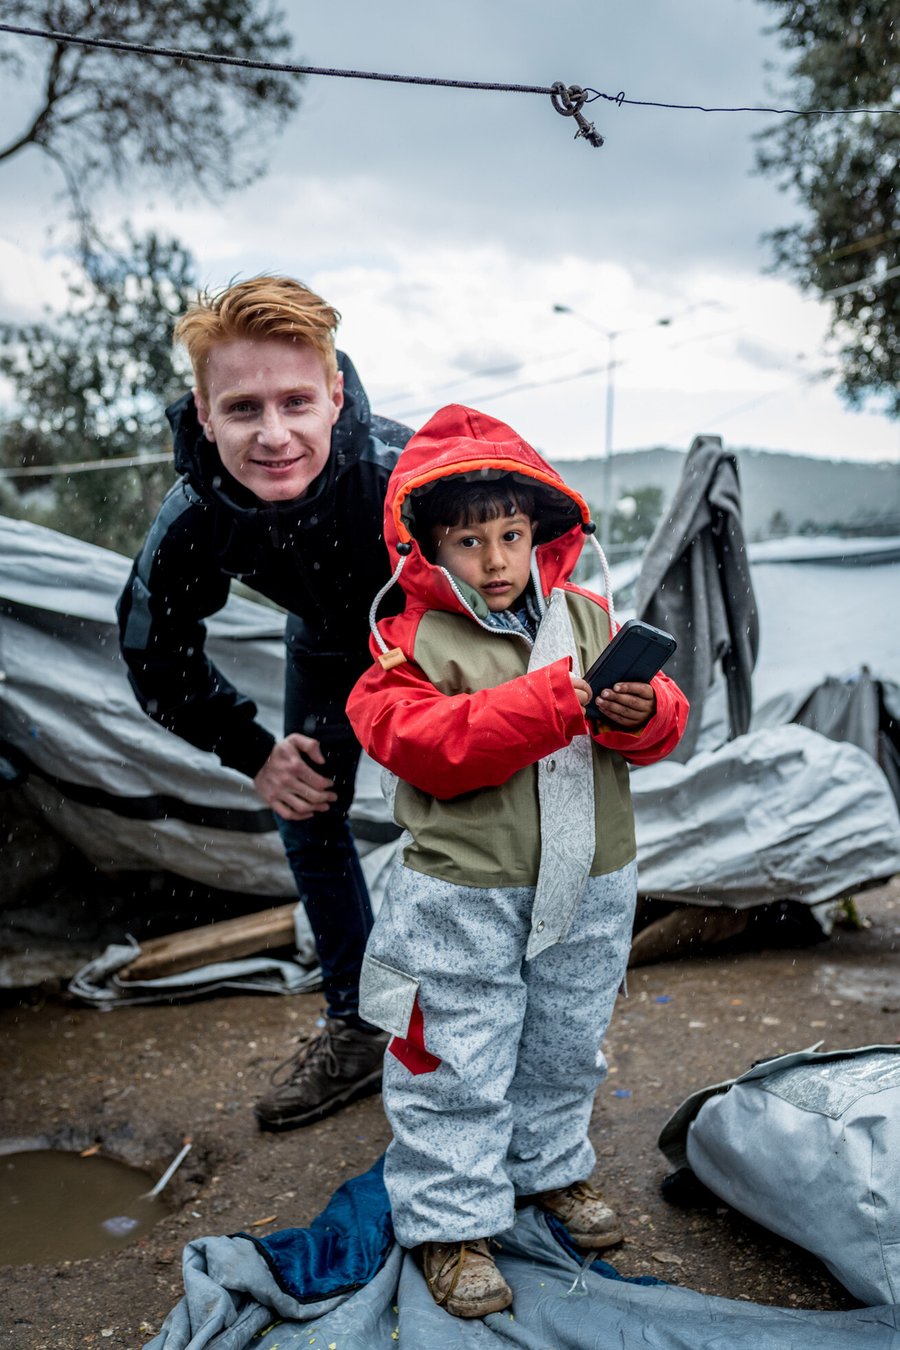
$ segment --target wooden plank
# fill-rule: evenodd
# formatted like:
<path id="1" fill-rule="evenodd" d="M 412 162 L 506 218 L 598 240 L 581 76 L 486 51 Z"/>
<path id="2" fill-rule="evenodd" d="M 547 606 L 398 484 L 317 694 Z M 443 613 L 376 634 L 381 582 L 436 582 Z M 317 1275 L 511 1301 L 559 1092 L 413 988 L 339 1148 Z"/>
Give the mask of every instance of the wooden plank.
<path id="1" fill-rule="evenodd" d="M 289 904 L 267 910 L 147 940 L 141 944 L 141 953 L 117 973 L 123 981 L 156 979 L 190 970 L 202 965 L 239 958 L 294 945 L 295 937 L 293 914 L 295 905 Z"/>
<path id="2" fill-rule="evenodd" d="M 737 910 L 733 908 L 683 905 L 654 921 L 637 933 L 633 939 L 628 966 L 632 967 L 687 955 L 697 955 L 701 948 L 715 948 L 716 944 L 737 936 L 746 929 L 750 913 L 749 909 Z"/>

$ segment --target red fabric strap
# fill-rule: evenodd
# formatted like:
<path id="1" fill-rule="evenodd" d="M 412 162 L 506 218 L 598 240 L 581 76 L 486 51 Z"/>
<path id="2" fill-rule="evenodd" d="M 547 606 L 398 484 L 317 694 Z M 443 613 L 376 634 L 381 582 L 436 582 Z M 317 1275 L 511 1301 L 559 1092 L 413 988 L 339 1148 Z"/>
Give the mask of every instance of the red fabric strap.
<path id="1" fill-rule="evenodd" d="M 441 1064 L 441 1059 L 427 1051 L 424 1041 L 424 1020 L 419 998 L 417 993 L 410 1020 L 406 1038 L 393 1037 L 388 1046 L 389 1052 L 414 1075 L 426 1074 L 434 1071 Z"/>

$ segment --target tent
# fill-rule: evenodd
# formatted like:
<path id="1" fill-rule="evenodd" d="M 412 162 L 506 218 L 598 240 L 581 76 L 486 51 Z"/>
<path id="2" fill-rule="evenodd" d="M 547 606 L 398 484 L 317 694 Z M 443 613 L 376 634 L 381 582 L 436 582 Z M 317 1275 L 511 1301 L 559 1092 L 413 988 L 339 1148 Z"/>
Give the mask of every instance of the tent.
<path id="1" fill-rule="evenodd" d="M 632 773 L 642 894 L 680 903 L 746 907 L 788 898 L 817 904 L 900 872 L 900 823 L 888 780 L 859 734 L 854 744 L 787 722 L 807 710 L 816 690 L 864 688 L 858 673 L 865 667 L 883 708 L 900 706 L 900 630 L 888 622 L 900 580 L 900 541 L 812 541 L 784 541 L 749 550 L 752 581 L 762 622 L 755 682 L 756 710 L 748 733 L 730 741 L 721 680 L 707 696 L 695 754 L 686 764 L 668 762 Z M 104 870 L 156 867 L 226 890 L 285 902 L 296 894 L 272 818 L 246 779 L 149 721 L 133 698 L 118 651 L 114 606 L 130 564 L 113 553 L 25 522 L 0 519 L 0 752 L 12 765 L 32 810 Z M 266 725 L 278 732 L 283 674 L 282 615 L 237 595 L 208 623 L 210 654 L 232 680 L 256 700 Z M 395 829 L 380 795 L 378 766 L 363 761 L 352 818 L 376 904 L 393 857 Z M 613 574 L 628 613 L 627 567 Z"/>
<path id="2" fill-rule="evenodd" d="M 21 780 L 22 792 L 35 811 L 102 870 L 165 869 L 224 890 L 285 897 L 294 895 L 293 882 L 270 816 L 246 778 L 152 723 L 136 704 L 118 648 L 115 604 L 127 578 L 131 563 L 112 552 L 26 522 L 0 518 L 0 663 L 1 669 L 0 748 Z M 282 614 L 251 601 L 233 596 L 222 612 L 209 621 L 209 650 L 215 662 L 256 698 L 264 723 L 278 730 L 283 677 Z"/>

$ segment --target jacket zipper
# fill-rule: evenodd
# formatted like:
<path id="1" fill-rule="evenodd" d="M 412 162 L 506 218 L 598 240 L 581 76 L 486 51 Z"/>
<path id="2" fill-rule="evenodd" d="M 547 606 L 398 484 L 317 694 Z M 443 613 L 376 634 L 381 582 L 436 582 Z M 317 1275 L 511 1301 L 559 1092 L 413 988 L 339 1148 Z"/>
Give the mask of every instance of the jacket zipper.
<path id="1" fill-rule="evenodd" d="M 511 616 L 514 622 L 518 625 L 518 629 L 498 629 L 483 621 L 473 610 L 460 591 L 451 573 L 443 567 L 439 569 L 447 579 L 452 591 L 463 607 L 478 625 L 491 634 L 499 636 L 521 637 L 532 650 L 534 646 L 534 641 L 515 615 Z"/>

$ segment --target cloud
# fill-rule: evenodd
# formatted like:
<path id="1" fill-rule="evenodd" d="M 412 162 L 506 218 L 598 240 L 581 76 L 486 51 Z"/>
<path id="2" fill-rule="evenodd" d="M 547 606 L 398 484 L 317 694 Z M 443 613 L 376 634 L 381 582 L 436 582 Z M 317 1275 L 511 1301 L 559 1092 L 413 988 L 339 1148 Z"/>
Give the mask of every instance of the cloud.
<path id="1" fill-rule="evenodd" d="M 806 383 L 826 343 L 827 310 L 780 279 L 760 275 L 766 256 L 758 236 L 795 216 L 791 203 L 767 181 L 751 175 L 754 133 L 773 122 L 763 115 L 684 112 L 593 102 L 588 112 L 607 138 L 601 150 L 590 149 L 543 96 L 427 88 L 313 77 L 304 82 L 302 107 L 285 132 L 262 147 L 270 171 L 246 191 L 208 202 L 184 189 L 109 193 L 94 203 L 106 224 L 129 214 L 138 229 L 158 228 L 181 237 L 196 255 L 202 284 L 218 288 L 235 277 L 275 270 L 308 281 L 343 312 L 340 341 L 354 359 L 378 409 L 420 421 L 444 400 L 479 401 L 554 453 L 599 453 L 604 439 L 610 330 L 615 330 L 614 444 L 686 443 L 696 430 L 720 424 L 743 443 L 840 453 L 896 454 L 896 434 L 886 419 L 847 413 L 829 384 Z M 575 0 L 560 8 L 539 0 L 463 0 L 434 10 L 411 0 L 373 7 L 368 0 L 343 0 L 339 22 L 330 7 L 289 0 L 283 5 L 295 39 L 294 59 L 321 66 L 546 85 L 558 78 L 637 99 L 736 106 L 766 100 L 764 61 L 780 56 L 765 7 L 747 0 L 642 0 L 640 7 Z M 5 246 L 0 253 L 0 298 L 19 315 L 57 292 L 61 270 L 42 240 L 45 221 L 59 216 L 56 172 L 33 153 L 2 166 Z M 583 317 L 552 312 L 561 303 Z"/>
<path id="2" fill-rule="evenodd" d="M 741 336 L 734 343 L 733 351 L 736 358 L 761 371 L 777 371 L 781 372 L 795 364 L 802 354 L 782 346 L 776 347 L 767 342 L 763 342 L 749 337 Z"/>
<path id="3" fill-rule="evenodd" d="M 758 262 L 760 232 L 783 219 L 788 207 L 769 182 L 747 177 L 753 158 L 751 133 L 772 120 L 752 115 L 707 114 L 595 102 L 588 109 L 607 139 L 600 151 L 573 139 L 574 124 L 556 114 L 547 96 L 388 84 L 311 76 L 304 81 L 302 106 L 287 128 L 263 148 L 271 172 L 241 197 L 204 203 L 186 188 L 152 190 L 158 216 L 177 220 L 182 208 L 203 216 L 209 237 L 204 260 L 214 267 L 239 245 L 253 257 L 314 236 L 317 252 L 327 238 L 358 256 L 389 241 L 428 237 L 437 245 L 490 244 L 532 259 L 554 252 L 585 258 L 625 260 L 630 270 Z M 693 103 L 748 103 L 764 97 L 763 60 L 777 56 L 776 40 L 762 32 L 766 17 L 759 6 L 740 0 L 642 0 L 638 19 L 634 7 L 573 0 L 560 13 L 540 0 L 462 0 L 437 11 L 410 0 L 374 7 L 365 0 L 344 0 L 340 24 L 328 6 L 290 0 L 283 6 L 295 38 L 294 59 L 318 65 L 548 86 L 557 78 L 638 99 Z M 110 185 L 103 206 L 121 213 L 148 199 L 148 188 L 117 194 Z M 340 220 L 330 216 L 331 188 L 349 209 Z M 237 216 L 248 228 L 222 231 Z M 44 193 L 59 181 L 49 168 Z"/>
<path id="4" fill-rule="evenodd" d="M 469 377 L 475 376 L 492 378 L 501 377 L 507 378 L 517 374 L 522 368 L 522 359 L 514 355 L 511 348 L 502 349 L 498 347 L 488 351 L 483 348 L 474 348 L 462 350 L 449 357 L 449 364 Z"/>
<path id="5" fill-rule="evenodd" d="M 47 308 L 57 307 L 66 293 L 65 278 L 73 270 L 64 257 L 50 252 L 38 253 L 10 240 L 0 237 L 0 315 L 5 322 L 16 324 L 34 323 L 43 319 Z"/>

